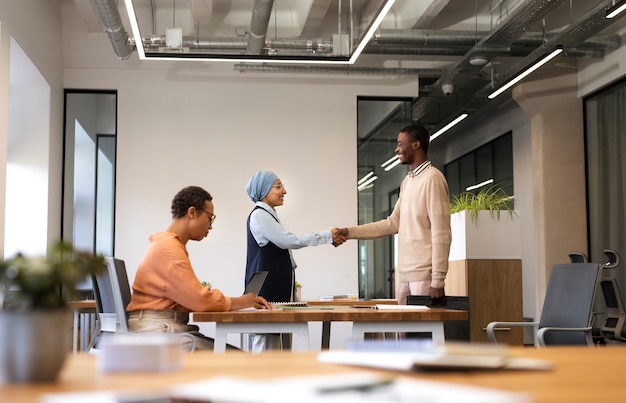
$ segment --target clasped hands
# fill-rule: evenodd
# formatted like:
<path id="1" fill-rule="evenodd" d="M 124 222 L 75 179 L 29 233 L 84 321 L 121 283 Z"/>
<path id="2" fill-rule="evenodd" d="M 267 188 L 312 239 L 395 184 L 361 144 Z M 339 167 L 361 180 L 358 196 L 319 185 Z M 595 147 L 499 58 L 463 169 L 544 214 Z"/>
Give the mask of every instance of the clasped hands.
<path id="1" fill-rule="evenodd" d="M 333 240 L 332 244 L 336 247 L 344 243 L 348 238 L 348 229 L 346 228 L 341 228 L 333 227 L 335 228 L 331 228 L 332 240 Z"/>

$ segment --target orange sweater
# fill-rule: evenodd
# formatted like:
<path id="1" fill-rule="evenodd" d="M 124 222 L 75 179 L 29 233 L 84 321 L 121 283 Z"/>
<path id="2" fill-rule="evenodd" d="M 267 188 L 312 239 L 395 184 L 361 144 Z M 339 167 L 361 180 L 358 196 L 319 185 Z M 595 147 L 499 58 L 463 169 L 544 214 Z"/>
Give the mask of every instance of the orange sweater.
<path id="1" fill-rule="evenodd" d="M 191 265 L 186 248 L 176 234 L 168 232 L 158 232 L 148 237 L 151 243 L 138 268 L 133 286 L 133 293 L 127 309 L 128 312 L 142 310 L 173 310 L 185 312 L 200 311 L 229 311 L 231 304 L 231 299 L 218 290 L 202 286 Z"/>

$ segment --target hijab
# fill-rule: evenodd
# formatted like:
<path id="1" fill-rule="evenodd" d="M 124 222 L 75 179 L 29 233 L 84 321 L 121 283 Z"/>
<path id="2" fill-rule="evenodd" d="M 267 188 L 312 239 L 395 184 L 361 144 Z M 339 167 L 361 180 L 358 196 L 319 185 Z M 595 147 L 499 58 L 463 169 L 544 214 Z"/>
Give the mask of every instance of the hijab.
<path id="1" fill-rule="evenodd" d="M 246 187 L 246 191 L 249 196 L 253 202 L 257 202 L 263 199 L 269 192 L 273 186 L 277 178 L 276 174 L 270 171 L 257 171 L 252 177 L 248 183 Z"/>

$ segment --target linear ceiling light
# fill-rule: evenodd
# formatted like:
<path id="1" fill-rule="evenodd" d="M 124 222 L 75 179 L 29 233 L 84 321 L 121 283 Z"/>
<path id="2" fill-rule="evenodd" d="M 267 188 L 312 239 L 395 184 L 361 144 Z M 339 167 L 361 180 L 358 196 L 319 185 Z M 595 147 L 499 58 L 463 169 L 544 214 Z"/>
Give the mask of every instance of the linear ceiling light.
<path id="1" fill-rule="evenodd" d="M 358 191 L 362 190 L 379 178 L 376 177 L 378 176 L 372 176 L 364 182 L 359 185 L 358 185 L 357 189 Z"/>
<path id="2" fill-rule="evenodd" d="M 529 75 L 543 65 L 555 57 L 563 51 L 563 47 L 558 47 L 528 67 L 521 73 L 515 77 L 513 79 L 497 90 L 491 93 L 488 97 L 489 99 L 493 99 L 517 83 Z"/>
<path id="3" fill-rule="evenodd" d="M 385 171 L 388 171 L 392 169 L 399 163 L 399 159 L 398 155 L 395 155 L 393 156 L 381 164 L 381 167 L 384 168 Z"/>
<path id="4" fill-rule="evenodd" d="M 143 40 L 140 33 L 138 22 L 134 7 L 133 0 L 124 0 L 137 50 L 140 60 L 158 60 L 163 61 L 180 60 L 222 62 L 274 63 L 303 64 L 334 64 L 341 65 L 354 64 L 361 53 L 393 5 L 396 0 L 387 0 L 379 10 L 374 20 L 353 53 L 350 58 L 344 57 L 332 57 L 324 59 L 312 57 L 298 56 L 291 58 L 288 56 L 281 56 L 274 58 L 265 56 L 253 57 L 246 57 L 239 55 L 226 55 L 222 56 L 214 55 L 201 56 L 182 53 L 174 53 L 170 55 L 159 56 L 147 55 L 143 46 Z"/>
<path id="5" fill-rule="evenodd" d="M 374 175 L 374 173 L 375 172 L 371 171 L 370 172 L 360 179 L 357 184 L 360 185 L 366 181 L 368 179 Z"/>
<path id="6" fill-rule="evenodd" d="M 395 167 L 400 164 L 400 162 L 399 158 L 396 158 L 396 159 L 385 167 L 384 166 L 384 171 L 389 171 Z"/>
<path id="7" fill-rule="evenodd" d="M 626 10 L 626 1 L 620 1 L 615 4 L 606 11 L 606 18 L 609 19 L 616 17 L 619 14 Z"/>
<path id="8" fill-rule="evenodd" d="M 451 122 L 433 134 L 431 135 L 430 140 L 431 141 L 438 137 L 451 128 L 469 116 L 468 115 L 467 113 L 463 113 Z"/>
<path id="9" fill-rule="evenodd" d="M 378 28 L 380 24 L 393 5 L 396 0 L 387 0 L 387 2 L 385 3 L 375 19 L 352 55 L 349 60 L 349 64 L 354 64 L 364 48 L 368 43 L 370 39 Z"/>
<path id="10" fill-rule="evenodd" d="M 492 183 L 494 182 L 494 179 L 492 178 L 490 179 L 489 179 L 480 183 L 466 187 L 465 191 L 469 191 L 477 189 Z"/>

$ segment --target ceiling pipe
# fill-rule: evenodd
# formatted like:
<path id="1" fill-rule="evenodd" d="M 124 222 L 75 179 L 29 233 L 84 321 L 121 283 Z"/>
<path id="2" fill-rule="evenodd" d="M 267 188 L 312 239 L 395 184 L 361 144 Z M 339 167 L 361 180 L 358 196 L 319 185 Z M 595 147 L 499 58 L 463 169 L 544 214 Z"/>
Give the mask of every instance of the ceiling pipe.
<path id="1" fill-rule="evenodd" d="M 274 4 L 274 0 L 255 0 L 250 26 L 250 30 L 248 33 L 247 53 L 251 55 L 258 55 L 262 54 L 265 43 L 265 38 L 267 34 L 267 30 L 272 9 Z"/>
<path id="2" fill-rule="evenodd" d="M 97 8 L 114 51 L 118 58 L 122 60 L 127 59 L 132 54 L 133 48 L 129 43 L 129 37 L 123 25 L 116 0 L 95 0 Z"/>

